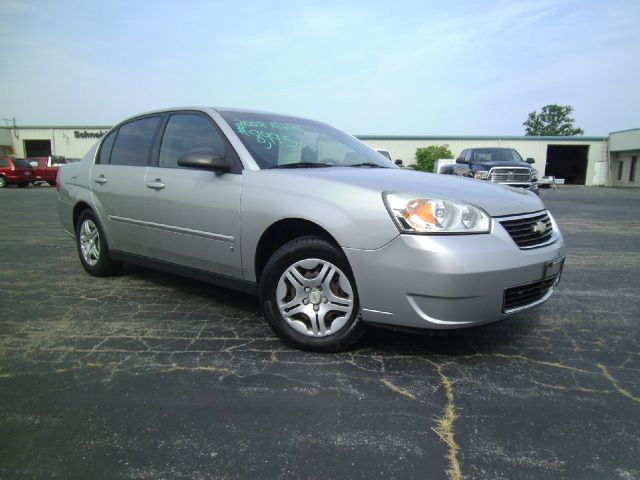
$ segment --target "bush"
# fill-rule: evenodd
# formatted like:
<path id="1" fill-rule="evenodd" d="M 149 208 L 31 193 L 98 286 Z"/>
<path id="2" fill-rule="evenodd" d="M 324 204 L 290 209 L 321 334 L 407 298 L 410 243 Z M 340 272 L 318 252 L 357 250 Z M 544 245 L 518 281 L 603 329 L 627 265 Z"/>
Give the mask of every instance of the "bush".
<path id="1" fill-rule="evenodd" d="M 450 145 L 434 145 L 426 147 L 421 147 L 417 148 L 415 156 L 416 164 L 413 166 L 416 170 L 433 173 L 436 160 L 441 159 L 453 159 L 454 157 L 448 146 Z"/>

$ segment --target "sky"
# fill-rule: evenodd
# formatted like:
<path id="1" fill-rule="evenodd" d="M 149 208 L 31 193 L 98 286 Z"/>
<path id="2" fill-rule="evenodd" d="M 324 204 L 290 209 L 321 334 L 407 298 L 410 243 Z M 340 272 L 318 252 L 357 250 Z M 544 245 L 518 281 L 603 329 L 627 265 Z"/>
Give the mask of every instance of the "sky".
<path id="1" fill-rule="evenodd" d="M 613 131 L 640 127 L 640 0 L 568 0 L 502 1 L 462 0 L 454 2 L 401 0 L 389 1 L 267 1 L 132 1 L 0 0 L 0 126 L 15 118 L 17 125 L 112 125 L 129 116 L 157 108 L 192 105 L 206 105 L 264 110 L 321 120 L 356 135 L 523 135 L 528 113 L 553 103 L 574 106 L 575 124 L 591 136 L 603 136 Z"/>

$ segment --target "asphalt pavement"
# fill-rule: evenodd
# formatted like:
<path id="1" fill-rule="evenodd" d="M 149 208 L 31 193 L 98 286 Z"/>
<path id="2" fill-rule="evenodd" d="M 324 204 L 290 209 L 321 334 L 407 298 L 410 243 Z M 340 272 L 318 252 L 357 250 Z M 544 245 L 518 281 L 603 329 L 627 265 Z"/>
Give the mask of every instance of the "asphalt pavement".
<path id="1" fill-rule="evenodd" d="M 0 188 L 0 479 L 331 479 L 640 479 L 640 189 L 608 189 L 564 186 L 541 194 L 561 226 L 568 246 L 564 275 L 554 297 L 543 306 L 500 323 L 456 333 L 419 335 L 373 329 L 351 352 L 338 354 L 304 353 L 285 346 L 272 333 L 259 313 L 256 298 L 183 278 L 136 267 L 126 267 L 120 276 L 101 279 L 89 277 L 80 266 L 73 240 L 62 231 L 57 216 L 54 187 Z"/>

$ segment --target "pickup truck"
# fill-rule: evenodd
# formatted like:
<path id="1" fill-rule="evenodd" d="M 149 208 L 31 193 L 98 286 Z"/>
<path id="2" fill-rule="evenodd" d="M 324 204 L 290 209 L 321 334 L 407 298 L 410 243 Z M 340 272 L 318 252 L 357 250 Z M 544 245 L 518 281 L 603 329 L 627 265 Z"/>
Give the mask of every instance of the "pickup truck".
<path id="1" fill-rule="evenodd" d="M 530 165 L 535 162 L 533 158 L 529 158 L 525 161 L 515 149 L 509 148 L 473 148 L 463 150 L 454 163 L 442 167 L 441 173 L 475 178 L 509 186 L 526 189 L 538 194 L 537 170 Z"/>
<path id="2" fill-rule="evenodd" d="M 56 182 L 56 177 L 60 166 L 53 164 L 53 157 L 30 157 L 26 159 L 33 168 L 34 176 L 32 182 L 34 185 L 47 182 L 50 186 L 55 186 Z"/>

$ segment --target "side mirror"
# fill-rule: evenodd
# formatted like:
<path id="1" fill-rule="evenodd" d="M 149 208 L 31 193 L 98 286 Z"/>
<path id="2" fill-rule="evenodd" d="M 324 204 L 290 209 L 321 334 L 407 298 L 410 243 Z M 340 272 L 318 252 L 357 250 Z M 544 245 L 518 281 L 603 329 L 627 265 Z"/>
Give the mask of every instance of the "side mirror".
<path id="1" fill-rule="evenodd" d="M 459 157 L 456 159 L 456 163 L 462 164 L 466 164 L 468 163 L 463 157 Z"/>
<path id="2" fill-rule="evenodd" d="M 178 158 L 178 165 L 183 167 L 203 169 L 215 171 L 221 173 L 229 172 L 231 169 L 231 164 L 214 149 L 206 148 L 196 148 L 187 151 Z"/>
<path id="3" fill-rule="evenodd" d="M 401 159 L 397 159 L 394 161 L 395 165 L 400 166 L 404 165 L 403 164 L 403 161 Z"/>
<path id="4" fill-rule="evenodd" d="M 526 159 L 526 163 L 531 164 L 535 163 L 535 160 L 532 158 L 530 157 Z"/>

